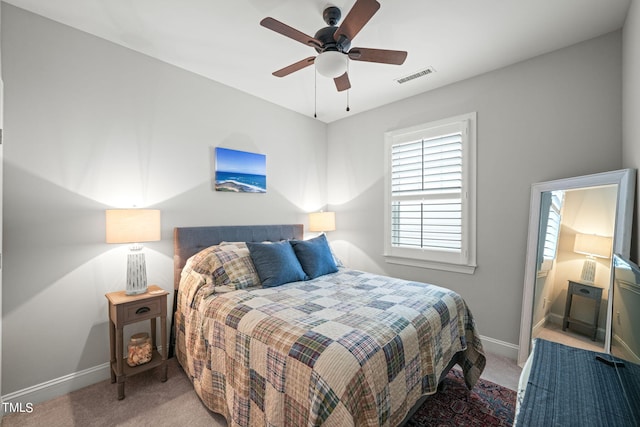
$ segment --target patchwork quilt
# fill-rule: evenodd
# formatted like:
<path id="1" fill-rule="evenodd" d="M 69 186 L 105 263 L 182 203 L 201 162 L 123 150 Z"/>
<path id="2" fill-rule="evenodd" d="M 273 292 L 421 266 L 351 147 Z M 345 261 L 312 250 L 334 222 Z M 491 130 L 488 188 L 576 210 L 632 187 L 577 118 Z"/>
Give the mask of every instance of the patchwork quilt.
<path id="1" fill-rule="evenodd" d="M 253 288 L 217 293 L 210 276 L 185 268 L 178 294 L 178 308 L 176 316 L 177 357 L 205 406 L 227 418 L 229 426 L 397 426 L 421 396 L 436 393 L 439 378 L 455 354 L 461 352 L 461 363 L 468 388 L 473 388 L 486 363 L 482 346 L 472 315 L 463 299 L 453 291 L 440 287 L 341 268 L 338 272 L 302 282 L 295 282 L 272 288 Z"/>

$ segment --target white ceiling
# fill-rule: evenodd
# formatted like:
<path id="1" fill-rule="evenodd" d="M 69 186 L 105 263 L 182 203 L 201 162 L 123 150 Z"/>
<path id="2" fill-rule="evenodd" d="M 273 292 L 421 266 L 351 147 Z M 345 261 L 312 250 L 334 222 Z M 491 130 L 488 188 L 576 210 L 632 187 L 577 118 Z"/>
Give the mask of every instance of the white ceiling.
<path id="1" fill-rule="evenodd" d="M 402 66 L 350 61 L 349 70 L 352 89 L 338 94 L 332 80 L 317 75 L 311 66 L 283 78 L 273 77 L 272 72 L 316 53 L 313 49 L 260 26 L 260 19 L 270 16 L 312 36 L 323 26 L 322 12 L 328 4 L 340 7 L 344 18 L 356 0 L 138 0 L 3 0 L 6 2 L 119 44 L 306 115 L 313 116 L 315 107 L 319 121 L 329 122 L 405 98 L 622 28 L 630 0 L 380 0 L 381 8 L 355 38 L 352 46 L 408 51 L 408 58 Z M 436 73 L 400 85 L 394 80 L 426 68 L 433 67 Z M 346 112 L 347 96 L 351 112 Z"/>

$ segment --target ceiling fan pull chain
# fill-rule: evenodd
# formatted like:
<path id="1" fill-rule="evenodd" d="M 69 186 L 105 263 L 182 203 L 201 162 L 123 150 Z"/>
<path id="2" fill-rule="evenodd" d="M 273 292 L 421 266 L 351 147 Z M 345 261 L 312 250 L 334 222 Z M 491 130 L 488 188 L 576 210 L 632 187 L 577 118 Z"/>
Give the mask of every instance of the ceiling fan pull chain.
<path id="1" fill-rule="evenodd" d="M 317 71 L 314 70 L 314 118 L 317 118 Z"/>
<path id="2" fill-rule="evenodd" d="M 347 100 L 346 111 L 348 112 L 350 111 L 349 100 L 350 88 L 346 90 L 346 96 Z M 347 73 L 349 73 L 349 62 L 347 62 Z"/>

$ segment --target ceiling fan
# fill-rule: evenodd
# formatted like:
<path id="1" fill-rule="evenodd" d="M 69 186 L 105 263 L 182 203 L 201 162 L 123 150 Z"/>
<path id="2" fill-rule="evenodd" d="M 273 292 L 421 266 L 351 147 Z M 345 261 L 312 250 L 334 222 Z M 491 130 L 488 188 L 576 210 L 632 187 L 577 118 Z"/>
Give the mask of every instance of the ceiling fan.
<path id="1" fill-rule="evenodd" d="M 328 6 L 323 13 L 323 18 L 328 26 L 320 29 L 312 37 L 271 17 L 264 18 L 260 23 L 262 26 L 313 48 L 318 52 L 318 56 L 311 56 L 272 73 L 275 77 L 283 77 L 313 64 L 321 75 L 334 79 L 337 90 L 342 91 L 349 89 L 351 85 L 347 71 L 347 63 L 348 59 L 354 60 L 399 65 L 403 64 L 408 52 L 402 51 L 356 47 L 350 48 L 353 39 L 380 8 L 380 3 L 375 0 L 357 0 L 339 27 L 336 26 L 341 17 L 341 10 L 335 6 Z"/>

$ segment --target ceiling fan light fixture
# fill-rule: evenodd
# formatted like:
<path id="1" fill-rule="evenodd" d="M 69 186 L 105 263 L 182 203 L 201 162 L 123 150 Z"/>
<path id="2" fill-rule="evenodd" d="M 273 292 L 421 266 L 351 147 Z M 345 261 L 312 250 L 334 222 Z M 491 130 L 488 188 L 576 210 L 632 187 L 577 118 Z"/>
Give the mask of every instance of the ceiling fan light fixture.
<path id="1" fill-rule="evenodd" d="M 326 51 L 319 54 L 314 61 L 317 72 L 323 76 L 329 78 L 335 78 L 344 74 L 347 70 L 347 56 L 339 51 Z"/>

